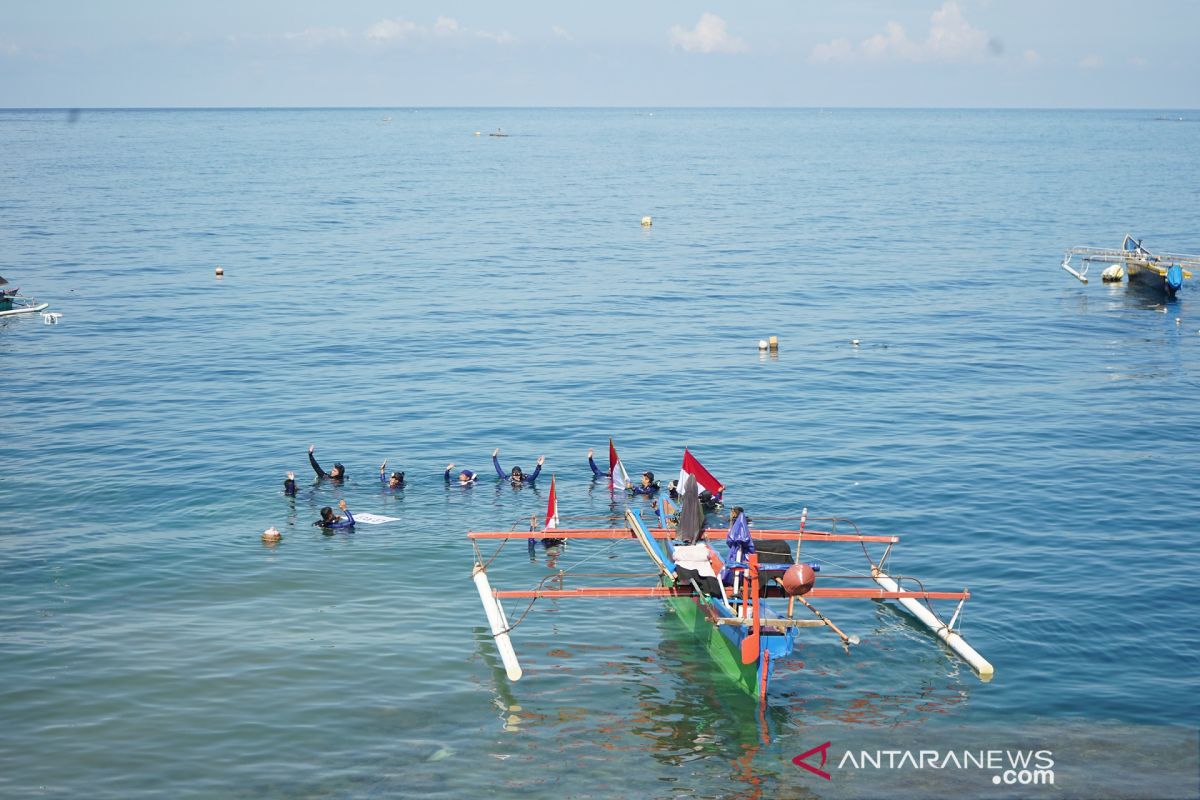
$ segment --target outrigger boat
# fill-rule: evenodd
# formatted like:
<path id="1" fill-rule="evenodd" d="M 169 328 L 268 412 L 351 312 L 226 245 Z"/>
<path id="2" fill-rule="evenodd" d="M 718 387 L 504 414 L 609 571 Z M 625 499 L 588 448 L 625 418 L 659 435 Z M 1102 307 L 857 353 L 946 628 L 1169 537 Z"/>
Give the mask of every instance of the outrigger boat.
<path id="1" fill-rule="evenodd" d="M 1129 281 L 1166 294 L 1168 298 L 1174 298 L 1184 281 L 1193 277 L 1192 270 L 1200 270 L 1200 255 L 1169 253 L 1152 253 L 1127 233 L 1120 248 L 1102 248 L 1087 246 L 1076 246 L 1067 251 L 1060 266 L 1083 283 L 1088 284 L 1087 272 L 1090 264 L 1097 262 L 1110 264 L 1102 276 L 1106 282 L 1115 282 L 1120 280 L 1123 274 L 1128 276 Z M 1079 271 L 1070 264 L 1074 256 L 1080 256 L 1084 267 Z"/>
<path id="2" fill-rule="evenodd" d="M 40 303 L 35 299 L 19 295 L 19 288 L 10 289 L 0 288 L 0 317 L 29 313 L 40 312 L 48 307 L 50 303 Z M 0 287 L 6 286 L 9 282 L 0 276 Z"/>
<path id="3" fill-rule="evenodd" d="M 860 534 L 852 522 L 854 533 L 837 533 L 838 522 L 845 526 L 849 520 L 830 518 L 830 531 L 809 529 L 806 508 L 796 529 L 749 529 L 745 515 L 739 513 L 728 528 L 704 530 L 696 490 L 693 482 L 685 486 L 677 526 L 647 528 L 639 512 L 626 508 L 622 528 L 557 528 L 557 507 L 552 500 L 553 523 L 538 535 L 564 541 L 633 539 L 639 542 L 654 570 L 655 585 L 567 586 L 568 578 L 581 577 L 561 570 L 528 590 L 494 589 L 486 572 L 506 540 L 536 535 L 520 531 L 468 531 L 475 553 L 473 578 L 485 610 L 493 638 L 509 679 L 516 682 L 524 675 L 509 635 L 540 599 L 574 599 L 579 598 L 664 599 L 709 652 L 724 673 L 751 696 L 765 702 L 777 664 L 792 655 L 802 628 L 827 628 L 839 638 L 846 652 L 859 638 L 848 635 L 815 606 L 812 601 L 849 599 L 897 602 L 937 638 L 971 666 L 985 683 L 993 677 L 993 667 L 955 630 L 969 591 L 929 591 L 917 578 L 889 573 L 888 559 L 900 537 Z M 860 577 L 874 586 L 814 585 L 821 564 L 803 562 L 800 555 L 805 548 L 823 548 L 836 543 L 858 543 L 867 559 L 870 571 L 861 575 L 835 575 L 839 582 Z M 511 600 L 529 600 L 529 607 L 511 624 L 502 603 Z M 957 608 L 947 623 L 932 608 L 934 600 L 958 601 Z M 502 540 L 499 548 L 486 560 L 480 549 L 481 541 Z M 724 537 L 729 550 L 723 559 L 715 550 L 719 537 Z M 877 561 L 868 550 L 867 544 L 886 546 Z M 807 613 L 799 618 L 796 613 L 798 604 Z"/>

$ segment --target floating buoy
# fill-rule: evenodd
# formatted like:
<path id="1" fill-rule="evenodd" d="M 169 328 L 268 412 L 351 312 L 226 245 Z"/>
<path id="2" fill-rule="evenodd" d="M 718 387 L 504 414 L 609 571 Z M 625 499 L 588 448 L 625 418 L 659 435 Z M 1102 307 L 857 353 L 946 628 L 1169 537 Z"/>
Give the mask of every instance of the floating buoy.
<path id="1" fill-rule="evenodd" d="M 780 580 L 786 593 L 790 596 L 800 596 L 808 593 L 812 588 L 815 582 L 815 573 L 811 565 L 804 563 L 791 565 L 784 573 Z"/>
<path id="2" fill-rule="evenodd" d="M 1124 270 L 1121 264 L 1110 264 L 1102 273 L 1102 281 L 1106 283 L 1119 282 L 1123 280 L 1125 276 Z"/>
<path id="3" fill-rule="evenodd" d="M 646 227 L 651 227 L 653 223 L 652 217 L 648 215 L 641 218 L 641 226 Z"/>
<path id="4" fill-rule="evenodd" d="M 758 350 L 768 350 L 768 344 L 767 340 L 759 340 L 758 345 Z"/>
<path id="5" fill-rule="evenodd" d="M 215 270 L 215 274 L 217 277 L 221 277 L 224 275 L 224 271 L 222 267 L 218 266 L 217 266 Z"/>
<path id="6" fill-rule="evenodd" d="M 772 351 L 778 351 L 778 336 L 769 336 L 769 349 Z"/>
<path id="7" fill-rule="evenodd" d="M 475 131 L 474 134 L 476 136 L 481 136 L 481 132 L 479 131 Z"/>
<path id="8" fill-rule="evenodd" d="M 265 530 L 264 530 L 261 537 L 264 542 L 278 542 L 281 538 L 281 533 L 273 526 Z"/>
<path id="9" fill-rule="evenodd" d="M 860 340 L 856 339 L 852 339 L 851 342 L 852 346 L 857 347 L 861 346 L 860 345 Z"/>

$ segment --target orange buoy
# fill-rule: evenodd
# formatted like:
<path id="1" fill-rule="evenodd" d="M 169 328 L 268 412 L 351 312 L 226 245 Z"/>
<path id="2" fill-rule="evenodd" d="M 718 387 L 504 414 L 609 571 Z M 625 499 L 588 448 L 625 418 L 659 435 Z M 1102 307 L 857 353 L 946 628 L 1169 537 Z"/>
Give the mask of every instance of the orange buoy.
<path id="1" fill-rule="evenodd" d="M 809 564 L 802 563 L 793 565 L 786 570 L 780 580 L 786 593 L 790 596 L 800 596 L 808 593 L 812 588 L 815 582 L 815 572 Z"/>

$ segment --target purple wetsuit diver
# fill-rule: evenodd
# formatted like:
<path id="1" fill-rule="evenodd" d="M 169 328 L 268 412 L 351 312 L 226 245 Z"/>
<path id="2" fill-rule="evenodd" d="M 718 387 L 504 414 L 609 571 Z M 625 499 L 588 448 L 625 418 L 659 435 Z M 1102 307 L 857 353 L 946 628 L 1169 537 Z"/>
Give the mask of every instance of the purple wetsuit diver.
<path id="1" fill-rule="evenodd" d="M 385 489 L 393 491 L 403 488 L 405 481 L 405 472 L 393 472 L 388 477 L 385 473 L 387 462 L 386 458 L 380 467 L 379 476 L 380 481 Z"/>
<path id="2" fill-rule="evenodd" d="M 312 524 L 327 531 L 333 530 L 354 528 L 355 523 L 354 519 L 348 508 L 344 499 L 339 502 L 338 507 L 345 515 L 345 517 L 335 515 L 332 507 L 325 506 L 321 510 L 321 519 Z"/>
<path id="3" fill-rule="evenodd" d="M 474 485 L 477 479 L 477 474 L 473 471 L 465 469 L 459 472 L 458 476 L 458 485 L 465 487 Z M 451 463 L 447 465 L 444 475 L 444 480 L 448 486 L 452 481 L 450 471 L 455 465 Z"/>
<path id="4" fill-rule="evenodd" d="M 346 474 L 344 466 L 339 462 L 335 463 L 329 472 L 325 472 L 320 466 L 313 455 L 314 445 L 310 445 L 308 452 L 310 464 L 319 479 L 329 479 L 339 483 L 345 480 Z"/>
<path id="5" fill-rule="evenodd" d="M 508 480 L 515 486 L 519 486 L 526 483 L 532 484 L 538 477 L 545 459 L 544 455 L 538 458 L 534 472 L 530 475 L 525 475 L 519 466 L 514 466 L 510 472 L 506 473 L 501 467 L 498 460 L 499 448 L 493 451 L 492 457 L 493 465 L 497 474 L 501 479 Z"/>
<path id="6" fill-rule="evenodd" d="M 660 485 L 654 478 L 654 474 L 648 471 L 643 473 L 640 485 L 627 484 L 625 489 L 635 495 L 651 496 L 660 491 Z M 594 478 L 609 478 L 608 474 L 598 468 L 594 461 L 594 450 L 588 449 L 588 463 Z"/>

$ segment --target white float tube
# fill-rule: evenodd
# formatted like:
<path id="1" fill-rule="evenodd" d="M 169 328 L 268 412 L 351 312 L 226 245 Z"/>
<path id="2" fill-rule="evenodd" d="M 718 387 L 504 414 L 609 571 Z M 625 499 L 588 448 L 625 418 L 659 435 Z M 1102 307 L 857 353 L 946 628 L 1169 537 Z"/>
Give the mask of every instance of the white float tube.
<path id="1" fill-rule="evenodd" d="M 994 676 L 994 668 L 957 633 L 951 630 L 934 615 L 929 609 L 913 598 L 899 598 L 898 602 L 973 668 L 985 683 Z M 889 576 L 878 568 L 872 568 L 872 575 L 876 583 L 887 592 L 901 592 L 899 585 Z"/>
<path id="2" fill-rule="evenodd" d="M 1082 283 L 1087 284 L 1088 280 L 1086 276 L 1087 268 L 1081 273 L 1070 266 L 1070 258 L 1068 254 L 1061 263 L 1061 267 L 1082 282 Z"/>
<path id="3" fill-rule="evenodd" d="M 518 681 L 522 676 L 522 669 L 519 664 L 508 633 L 508 622 L 498 599 L 494 596 L 485 572 L 482 565 L 476 564 L 473 571 L 473 578 L 485 610 L 497 649 L 506 670 L 507 677 L 512 681 Z"/>

